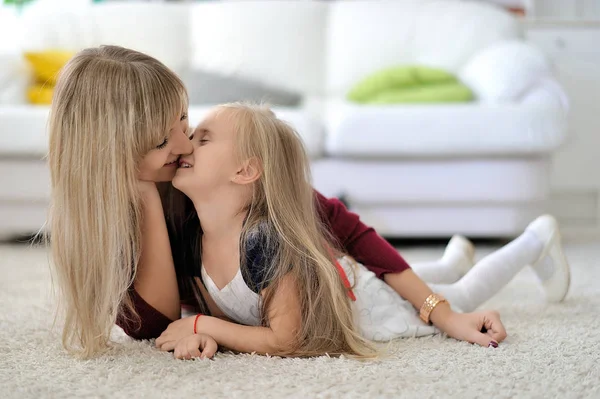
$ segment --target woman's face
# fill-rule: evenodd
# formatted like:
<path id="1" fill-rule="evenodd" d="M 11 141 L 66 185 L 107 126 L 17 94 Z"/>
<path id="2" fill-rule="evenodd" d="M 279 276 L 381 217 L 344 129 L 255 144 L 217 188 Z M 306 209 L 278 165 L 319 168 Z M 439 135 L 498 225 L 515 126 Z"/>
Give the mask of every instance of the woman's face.
<path id="1" fill-rule="evenodd" d="M 145 155 L 139 166 L 139 179 L 146 181 L 163 182 L 172 180 L 177 170 L 179 157 L 182 155 L 193 153 L 193 147 L 191 142 L 187 135 L 189 125 L 188 121 L 187 114 L 183 114 L 179 121 L 175 122 L 162 143 Z"/>

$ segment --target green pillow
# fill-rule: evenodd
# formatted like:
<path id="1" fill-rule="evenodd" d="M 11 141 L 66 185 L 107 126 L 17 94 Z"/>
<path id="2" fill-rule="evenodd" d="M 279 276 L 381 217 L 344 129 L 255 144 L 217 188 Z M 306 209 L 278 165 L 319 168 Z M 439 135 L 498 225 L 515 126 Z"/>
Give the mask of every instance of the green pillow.
<path id="1" fill-rule="evenodd" d="M 472 101 L 474 97 L 472 91 L 464 85 L 455 81 L 454 83 L 444 83 L 432 85 L 410 87 L 402 89 L 395 89 L 383 91 L 372 98 L 366 103 L 373 104 L 385 104 L 408 103 L 435 103 L 458 102 L 467 102 Z"/>
<path id="2" fill-rule="evenodd" d="M 427 97 L 427 102 L 449 101 L 445 98 L 458 98 L 452 101 L 467 101 L 473 98 L 472 94 L 466 97 L 465 93 L 470 90 L 459 82 L 455 76 L 448 72 L 440 69 L 422 66 L 402 66 L 384 69 L 364 78 L 353 87 L 348 94 L 348 100 L 360 103 L 391 103 L 395 98 L 397 102 L 411 102 L 410 98 L 422 99 Z M 439 92 L 442 96 L 439 100 L 435 100 L 436 91 L 427 90 L 423 91 L 419 90 L 414 94 L 401 95 L 399 91 L 410 90 L 414 92 L 414 88 L 434 87 L 438 85 L 442 85 Z M 451 92 L 460 93 L 455 97 L 447 95 Z M 460 90 L 455 86 L 462 86 Z"/>

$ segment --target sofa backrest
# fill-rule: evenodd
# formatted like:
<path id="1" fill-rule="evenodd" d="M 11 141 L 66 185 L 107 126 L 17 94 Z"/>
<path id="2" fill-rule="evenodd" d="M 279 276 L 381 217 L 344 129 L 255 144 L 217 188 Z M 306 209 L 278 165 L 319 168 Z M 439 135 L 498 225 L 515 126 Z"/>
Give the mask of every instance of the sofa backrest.
<path id="1" fill-rule="evenodd" d="M 439 67 L 456 73 L 466 61 L 478 51 L 500 40 L 521 37 L 518 23 L 511 15 L 493 6 L 470 1 L 446 0 L 359 0 L 334 2 L 330 5 L 326 41 L 326 93 L 331 96 L 344 95 L 351 86 L 364 76 L 383 68 L 405 64 L 415 64 Z"/>
<path id="2" fill-rule="evenodd" d="M 55 0 L 40 0 L 26 8 L 22 18 L 24 40 L 23 45 L 24 50 L 62 49 L 77 51 L 84 48 L 108 44 L 115 44 L 141 51 L 158 58 L 168 66 L 179 72 L 189 65 L 189 6 L 182 4 L 145 3 L 104 3 L 91 5 L 86 2 L 73 2 L 67 7 L 57 7 Z"/>
<path id="3" fill-rule="evenodd" d="M 421 64 L 441 67 L 456 72 L 476 52 L 500 40 L 519 38 L 520 32 L 517 21 L 507 13 L 493 6 L 472 1 L 448 0 L 343 0 L 331 2 L 254 0 L 241 2 L 148 3 L 144 2 L 90 4 L 86 1 L 78 1 L 69 7 L 56 7 L 55 0 L 38 0 L 22 15 L 26 49 L 59 48 L 76 50 L 102 44 L 118 44 L 145 52 L 156 57 L 178 72 L 191 68 L 243 77 L 277 87 L 297 92 L 311 98 L 345 95 L 350 86 L 366 75 L 382 68 L 403 64 Z"/>
<path id="4" fill-rule="evenodd" d="M 324 40 L 328 3 L 312 1 L 284 1 L 262 0 L 264 1 L 228 2 L 209 2 L 193 4 L 191 16 L 192 67 L 219 73 L 230 73 L 308 95 L 321 94 L 324 84 Z"/>

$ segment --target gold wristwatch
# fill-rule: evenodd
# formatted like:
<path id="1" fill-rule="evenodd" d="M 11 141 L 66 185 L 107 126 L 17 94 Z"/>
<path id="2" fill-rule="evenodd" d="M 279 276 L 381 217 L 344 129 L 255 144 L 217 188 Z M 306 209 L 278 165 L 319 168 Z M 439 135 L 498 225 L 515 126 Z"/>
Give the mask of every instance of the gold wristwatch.
<path id="1" fill-rule="evenodd" d="M 444 297 L 438 294 L 433 293 L 427 297 L 420 309 L 420 316 L 421 320 L 427 324 L 430 324 L 430 313 L 434 310 L 436 306 L 443 302 L 448 302 Z"/>

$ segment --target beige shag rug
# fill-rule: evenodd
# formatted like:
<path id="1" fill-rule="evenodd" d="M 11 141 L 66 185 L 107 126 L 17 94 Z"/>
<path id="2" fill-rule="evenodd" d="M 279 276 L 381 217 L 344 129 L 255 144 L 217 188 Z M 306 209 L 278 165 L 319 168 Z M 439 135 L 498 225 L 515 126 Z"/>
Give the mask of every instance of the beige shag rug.
<path id="1" fill-rule="evenodd" d="M 598 242 L 568 244 L 568 255 L 572 264 L 572 288 L 567 300 L 561 305 L 548 305 L 544 303 L 531 271 L 526 269 L 484 307 L 500 310 L 510 336 L 498 349 L 477 347 L 440 336 L 395 341 L 389 348 L 389 355 L 377 361 L 360 362 L 342 358 L 286 359 L 248 355 L 218 354 L 213 361 L 175 361 L 171 354 L 158 352 L 150 342 L 134 342 L 115 329 L 117 343 L 110 355 L 95 360 L 79 361 L 68 357 L 59 346 L 59 333 L 51 331 L 53 304 L 49 289 L 50 281 L 45 249 L 30 249 L 27 245 L 0 246 L 0 397 L 5 398 L 197 398 L 368 398 L 387 397 L 442 398 L 600 398 L 600 246 Z M 443 250 L 436 248 L 405 251 L 408 260 L 434 258 Z"/>

